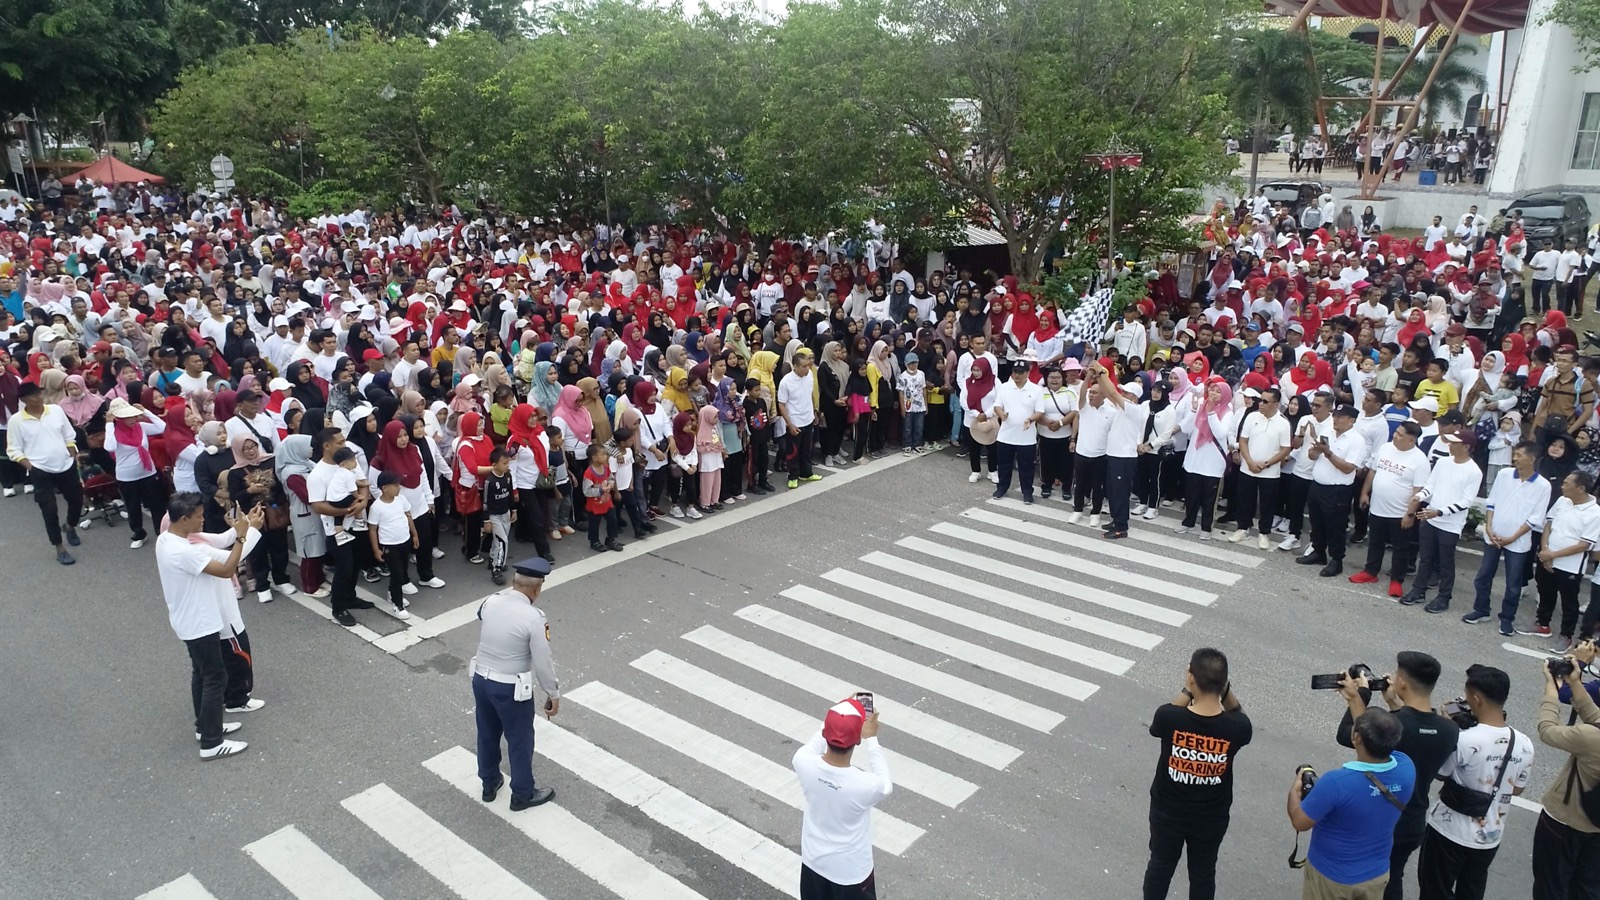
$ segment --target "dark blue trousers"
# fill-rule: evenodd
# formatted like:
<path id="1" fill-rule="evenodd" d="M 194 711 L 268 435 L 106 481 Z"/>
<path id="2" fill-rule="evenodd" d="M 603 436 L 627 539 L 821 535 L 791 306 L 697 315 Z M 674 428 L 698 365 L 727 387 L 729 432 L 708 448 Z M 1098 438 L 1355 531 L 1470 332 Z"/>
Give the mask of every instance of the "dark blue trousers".
<path id="1" fill-rule="evenodd" d="M 517 798 L 531 797 L 535 790 L 532 762 L 534 746 L 533 721 L 536 709 L 535 699 L 513 701 L 514 685 L 490 680 L 474 673 L 472 681 L 476 709 L 477 753 L 480 777 L 486 788 L 499 784 L 501 756 L 500 741 L 504 738 L 509 759 L 511 795 Z"/>

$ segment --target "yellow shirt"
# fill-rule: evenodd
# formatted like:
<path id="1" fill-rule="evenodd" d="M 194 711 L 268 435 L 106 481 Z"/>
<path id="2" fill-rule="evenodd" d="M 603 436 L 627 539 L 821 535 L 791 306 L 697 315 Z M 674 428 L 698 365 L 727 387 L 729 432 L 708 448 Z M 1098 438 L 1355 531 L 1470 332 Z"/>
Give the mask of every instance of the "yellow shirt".
<path id="1" fill-rule="evenodd" d="M 1425 397 L 1433 397 L 1438 404 L 1440 414 L 1456 407 L 1459 403 L 1459 395 L 1454 385 L 1448 381 L 1433 382 L 1426 379 L 1418 383 L 1414 393 L 1414 399 L 1421 399 Z"/>

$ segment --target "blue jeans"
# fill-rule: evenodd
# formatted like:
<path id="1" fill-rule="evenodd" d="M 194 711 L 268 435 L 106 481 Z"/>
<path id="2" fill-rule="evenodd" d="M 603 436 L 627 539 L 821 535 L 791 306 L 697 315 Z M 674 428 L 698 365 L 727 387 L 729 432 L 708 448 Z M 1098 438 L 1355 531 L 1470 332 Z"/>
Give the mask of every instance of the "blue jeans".
<path id="1" fill-rule="evenodd" d="M 906 413 L 902 425 L 902 446 L 914 449 L 921 446 L 923 442 L 924 423 L 927 415 L 926 411 Z"/>
<path id="2" fill-rule="evenodd" d="M 513 701 L 514 685 L 490 680 L 474 673 L 472 683 L 476 709 L 478 773 L 486 788 L 498 784 L 501 778 L 499 769 L 501 758 L 500 741 L 504 737 L 509 761 L 511 793 L 514 798 L 526 798 L 532 796 L 535 790 L 532 762 L 534 743 L 533 723 L 536 705 L 534 699 Z"/>
<path id="3" fill-rule="evenodd" d="M 1484 557 L 1474 581 L 1475 591 L 1474 613 L 1488 615 L 1491 611 L 1491 597 L 1492 583 L 1497 567 L 1504 563 L 1506 586 L 1499 617 L 1503 623 L 1513 626 L 1520 598 L 1520 592 L 1524 586 L 1525 562 L 1528 551 L 1514 552 L 1486 543 L 1483 547 Z"/>
<path id="4" fill-rule="evenodd" d="M 960 403 L 960 389 L 950 389 L 948 396 L 948 403 L 952 413 L 952 417 L 949 441 L 953 444 L 959 443 L 964 415 L 964 409 Z"/>

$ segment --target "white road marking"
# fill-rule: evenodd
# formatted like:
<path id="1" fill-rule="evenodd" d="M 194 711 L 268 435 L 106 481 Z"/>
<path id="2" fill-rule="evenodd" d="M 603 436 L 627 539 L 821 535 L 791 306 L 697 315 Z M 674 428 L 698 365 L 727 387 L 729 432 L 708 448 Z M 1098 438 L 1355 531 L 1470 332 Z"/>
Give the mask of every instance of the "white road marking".
<path id="1" fill-rule="evenodd" d="M 699 667 L 658 650 L 653 650 L 632 662 L 632 666 L 759 725 L 779 733 L 799 744 L 805 744 L 818 732 L 819 720 L 817 716 L 799 711 Z M 891 757 L 895 787 L 918 793 L 953 809 L 978 790 L 978 785 L 896 752 Z"/>
<path id="2" fill-rule="evenodd" d="M 537 745 L 539 753 L 591 784 L 751 874 L 790 898 L 798 898 L 798 874 L 801 865 L 797 854 L 588 741 L 548 721 L 537 725 Z"/>
<path id="3" fill-rule="evenodd" d="M 936 586 L 955 591 L 980 602 L 990 603 L 1054 623 L 1144 649 L 1152 649 L 1163 640 L 1162 636 L 1073 610 L 986 583 L 945 572 L 911 560 L 874 550 L 861 557 L 861 561 Z M 1125 597 L 1131 607 L 1128 612 L 1179 627 L 1190 619 L 1190 615 Z M 1122 608 L 1112 605 L 1113 599 L 1101 593 L 1082 590 L 1084 594 L 1092 594 L 1099 606 L 1116 609 Z M 936 547 L 940 545 L 923 543 L 915 545 L 918 550 L 923 546 Z M 1052 576 L 1036 576 L 1050 581 Z M 1060 586 L 1070 586 L 1070 582 L 1060 582 Z"/>
<path id="4" fill-rule="evenodd" d="M 753 789 L 800 810 L 805 808 L 804 797 L 793 770 L 718 735 L 599 682 L 590 682 L 563 694 L 563 698 L 584 706 L 642 734 Z M 904 853 L 925 831 L 875 808 L 872 812 L 874 845 L 897 856 Z"/>
<path id="5" fill-rule="evenodd" d="M 957 526 L 944 526 L 964 532 L 988 551 L 1001 551 L 1012 558 L 1038 562 L 1064 569 L 1075 576 L 1093 576 L 1114 585 L 1141 589 L 1159 596 L 1171 598 L 1202 606 L 1210 606 L 1217 598 L 1217 594 L 1176 583 L 1168 578 L 1143 575 L 1100 564 L 1079 555 L 1046 549 Z M 898 546 L 914 546 L 928 553 L 945 555 L 953 561 L 959 561 L 984 571 L 1027 584 L 1038 582 L 1042 577 L 1035 569 L 998 562 L 993 557 L 1000 554 L 991 552 L 988 556 L 957 551 L 913 536 L 896 541 Z M 1092 589 L 1070 581 L 1082 592 Z M 1113 596 L 1120 603 L 1126 603 L 1126 599 Z"/>
<path id="6" fill-rule="evenodd" d="M 1003 528 L 1021 530 L 1037 538 L 1090 553 L 1114 563 L 1121 562 L 1140 565 L 1159 572 L 1197 579 L 1225 586 L 1236 585 L 1243 575 L 1193 563 L 1175 565 L 1171 557 L 1122 546 L 1114 546 L 1103 538 L 1091 537 L 1062 530 L 1042 527 L 983 509 L 971 509 L 961 513 L 961 517 Z M 980 543 L 993 539 L 993 535 L 949 523 L 939 523 L 929 529 L 941 534 L 960 537 Z"/>
<path id="7" fill-rule="evenodd" d="M 334 622 L 331 607 L 320 602 L 316 599 L 309 597 L 304 591 L 297 591 L 294 595 L 289 595 L 289 599 L 330 623 Z M 370 643 L 378 646 L 383 636 L 362 625 L 358 624 L 345 630 L 350 632 Z"/>
<path id="8" fill-rule="evenodd" d="M 1048 733 L 1065 719 L 1064 715 L 938 670 L 889 653 L 873 646 L 766 607 L 752 605 L 737 611 L 736 615 L 782 635 L 852 661 L 928 691 L 1042 732 Z"/>
<path id="9" fill-rule="evenodd" d="M 900 605 L 910 610 L 941 618 L 974 632 L 986 634 L 1112 674 L 1123 674 L 1135 664 L 1132 660 L 1109 653 L 923 595 L 862 575 L 836 568 L 822 575 L 824 579 Z"/>
<path id="10" fill-rule="evenodd" d="M 685 634 L 684 639 L 763 674 L 822 698 L 831 704 L 863 688 L 711 626 L 707 625 Z M 909 704 L 897 702 L 874 688 L 881 721 L 901 731 L 940 747 L 959 751 L 968 758 L 997 770 L 1003 770 L 1023 752 L 1019 749 L 985 735 L 935 717 Z"/>
<path id="11" fill-rule="evenodd" d="M 216 900 L 215 896 L 208 891 L 191 872 L 186 874 L 164 885 L 139 896 L 136 900 Z"/>
<path id="12" fill-rule="evenodd" d="M 780 595 L 807 605 L 819 611 L 881 631 L 888 635 L 934 650 L 947 656 L 1050 691 L 1075 700 L 1085 700 L 1098 690 L 1098 685 L 945 634 L 897 617 L 888 615 L 801 584 L 782 591 Z"/>
<path id="13" fill-rule="evenodd" d="M 573 562 L 560 564 L 545 580 L 543 590 L 547 593 L 565 583 L 634 558 L 659 551 L 676 544 L 747 522 L 754 518 L 848 485 L 877 472 L 918 459 L 914 457 L 887 458 L 876 465 L 825 477 L 822 481 L 783 491 L 777 496 L 719 513 L 690 527 L 680 528 L 668 534 L 659 534 L 645 540 L 629 542 L 621 553 L 598 554 Z M 420 642 L 474 622 L 482 597 L 434 616 L 425 623 L 374 641 L 375 645 L 389 653 L 397 653 Z"/>
<path id="14" fill-rule="evenodd" d="M 1525 798 L 1521 796 L 1512 796 L 1510 800 L 1511 805 L 1534 812 L 1543 812 L 1542 804 Z"/>
<path id="15" fill-rule="evenodd" d="M 331 857 L 294 826 L 289 825 L 244 847 L 243 851 L 299 900 L 383 900 L 380 896 L 369 888 L 346 867 Z"/>
<path id="16" fill-rule="evenodd" d="M 702 896 L 562 808 L 551 802 L 529 811 L 511 812 L 507 792 L 493 803 L 483 805 L 491 812 L 624 900 L 705 900 Z M 471 752 L 457 745 L 422 764 L 478 804 L 482 783 L 479 779 L 477 757 Z"/>
<path id="17" fill-rule="evenodd" d="M 542 896 L 492 860 L 383 783 L 342 800 L 341 806 L 464 900 L 543 900 Z"/>
<path id="18" fill-rule="evenodd" d="M 1152 526 L 1141 519 L 1141 524 L 1130 523 L 1129 538 L 1134 541 L 1158 546 L 1164 551 L 1178 551 L 1195 554 L 1217 562 L 1224 562 L 1249 568 L 1260 567 L 1266 556 L 1254 556 L 1214 546 L 1217 541 L 1206 543 L 1178 540 L 1167 525 Z M 1039 517 L 1066 524 L 1071 514 L 1070 510 L 1055 507 L 1038 502 L 1029 506 L 1011 498 L 989 499 L 989 504 L 1016 512 Z"/>
<path id="19" fill-rule="evenodd" d="M 1510 642 L 1502 642 L 1503 649 L 1518 654 L 1541 660 L 1548 660 L 1555 656 L 1541 649 L 1524 647 Z"/>

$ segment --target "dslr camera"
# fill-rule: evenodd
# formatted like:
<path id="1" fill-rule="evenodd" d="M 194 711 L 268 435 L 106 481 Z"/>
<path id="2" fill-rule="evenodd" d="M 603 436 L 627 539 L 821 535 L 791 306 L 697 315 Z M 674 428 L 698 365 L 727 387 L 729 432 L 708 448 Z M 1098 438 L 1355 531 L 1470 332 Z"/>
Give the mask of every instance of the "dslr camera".
<path id="1" fill-rule="evenodd" d="M 1547 660 L 1547 667 L 1552 677 L 1559 682 L 1570 676 L 1576 667 L 1573 660 L 1564 657 Z"/>
<path id="2" fill-rule="evenodd" d="M 1453 721 L 1463 731 L 1474 727 L 1479 723 L 1475 715 L 1468 705 L 1464 697 L 1459 697 L 1444 704 L 1440 709 L 1440 713 Z M 1552 667 L 1559 660 L 1551 660 Z"/>
<path id="3" fill-rule="evenodd" d="M 1311 764 L 1302 764 L 1295 769 L 1300 782 L 1300 789 L 1302 800 L 1306 797 L 1315 785 L 1319 776 L 1317 771 Z"/>
<path id="4" fill-rule="evenodd" d="M 1367 690 L 1379 693 L 1386 691 L 1390 683 L 1388 678 L 1376 676 L 1365 663 L 1352 664 L 1345 672 L 1326 674 L 1314 674 L 1311 679 L 1311 690 L 1337 690 L 1341 679 L 1347 677 L 1353 680 L 1358 680 L 1365 675 L 1367 679 Z"/>

